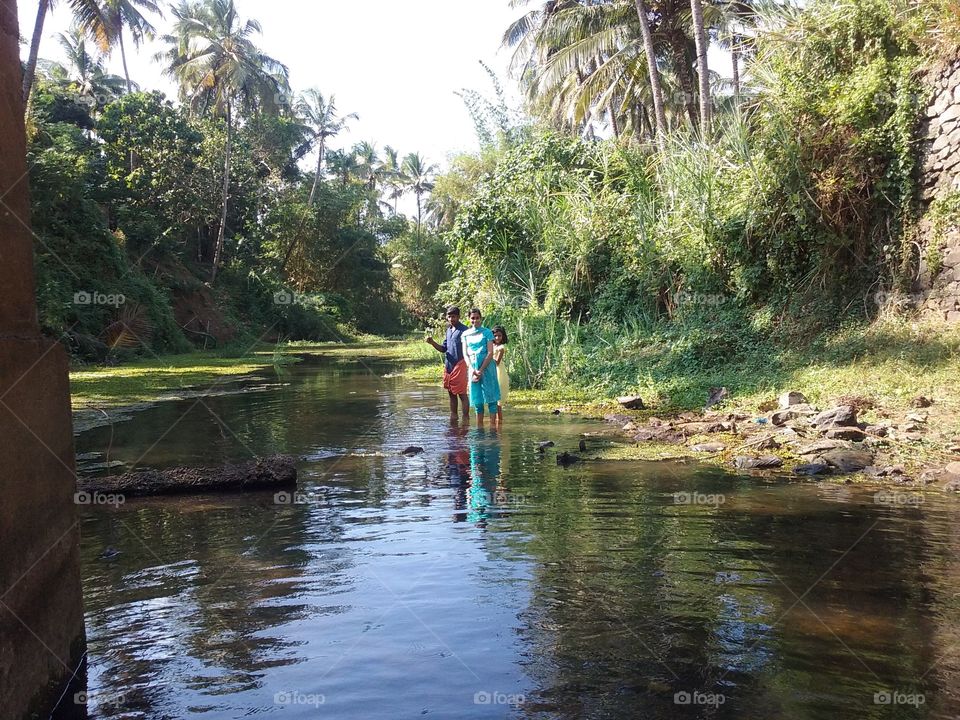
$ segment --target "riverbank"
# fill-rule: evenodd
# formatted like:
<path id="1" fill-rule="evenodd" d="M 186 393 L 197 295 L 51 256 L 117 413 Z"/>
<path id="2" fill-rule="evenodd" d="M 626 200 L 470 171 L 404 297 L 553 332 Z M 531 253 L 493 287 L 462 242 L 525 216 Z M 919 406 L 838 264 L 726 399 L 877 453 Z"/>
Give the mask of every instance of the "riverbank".
<path id="1" fill-rule="evenodd" d="M 712 362 L 689 362 L 689 370 L 678 372 L 676 349 L 659 344 L 655 338 L 631 338 L 621 346 L 585 353 L 598 361 L 588 375 L 550 384 L 544 389 L 511 391 L 511 405 L 547 412 L 572 413 L 609 420 L 608 446 L 589 449 L 584 459 L 676 459 L 693 457 L 730 468 L 760 458 L 777 458 L 783 471 L 810 470 L 830 449 L 870 453 L 868 472 L 886 473 L 893 481 L 946 484 L 960 478 L 939 471 L 960 459 L 960 325 L 886 317 L 869 324 L 852 324 L 799 343 L 758 345 L 756 350 L 725 357 L 720 352 Z M 853 407 L 855 424 L 845 429 L 809 426 L 816 413 L 840 406 Z M 405 374 L 413 380 L 439 383 L 441 372 L 438 362 L 411 367 Z M 807 402 L 789 418 L 777 414 L 782 394 L 796 391 Z M 629 411 L 615 400 L 620 395 L 640 395 L 645 408 Z M 396 351 L 398 356 L 420 356 L 424 353 L 412 344 Z M 712 390 L 725 389 L 721 400 L 704 413 Z M 817 441 L 830 441 L 837 446 L 806 453 Z"/>
<path id="2" fill-rule="evenodd" d="M 593 442 L 583 459 L 676 459 L 694 456 L 704 462 L 733 467 L 739 457 L 777 457 L 787 472 L 819 458 L 800 453 L 816 440 L 831 439 L 841 448 L 870 450 L 873 465 L 898 481 L 937 482 L 943 478 L 930 472 L 960 460 L 960 328 L 948 325 L 889 320 L 815 339 L 807 350 L 794 348 L 758 367 L 758 357 L 740 357 L 712 368 L 699 366 L 682 378 L 683 393 L 675 393 L 679 380 L 647 372 L 645 383 L 632 387 L 614 384 L 612 392 L 597 384 L 556 381 L 546 388 L 511 392 L 511 406 L 549 413 L 570 413 L 610 421 L 603 442 Z M 70 373 L 76 425 L 108 423 L 161 400 L 244 390 L 234 383 L 255 374 L 279 378 L 284 366 L 308 354 L 343 360 L 374 359 L 398 364 L 397 373 L 414 382 L 440 384 L 442 370 L 439 355 L 418 338 L 405 340 L 366 339 L 353 343 L 295 343 L 254 348 L 241 355 L 204 352 L 140 361 L 117 367 L 81 368 Z M 805 427 L 816 412 L 844 405 L 853 406 L 863 437 L 852 430 L 827 439 Z M 802 394 L 810 410 L 776 424 L 779 397 L 788 391 Z M 655 365 L 652 347 L 638 347 L 632 354 L 606 358 L 611 365 L 636 362 L 636 377 Z M 642 396 L 645 408 L 631 411 L 619 405 L 615 395 L 628 392 Z M 727 388 L 724 398 L 704 414 L 710 388 Z M 800 436 L 764 441 L 765 436 L 789 435 L 791 431 Z"/>

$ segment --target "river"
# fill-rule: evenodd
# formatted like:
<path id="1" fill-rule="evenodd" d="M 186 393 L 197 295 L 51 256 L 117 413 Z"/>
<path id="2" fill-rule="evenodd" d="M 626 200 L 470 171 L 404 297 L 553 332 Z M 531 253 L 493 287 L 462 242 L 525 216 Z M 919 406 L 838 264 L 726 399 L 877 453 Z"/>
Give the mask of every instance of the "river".
<path id="1" fill-rule="evenodd" d="M 595 462 L 559 467 L 555 450 L 576 450 L 581 433 L 599 430 L 599 424 L 572 416 L 508 410 L 502 430 L 451 427 L 443 391 L 390 376 L 395 367 L 372 360 L 309 359 L 293 368 L 226 386 L 238 391 L 161 403 L 123 423 L 84 432 L 77 439 L 82 472 L 108 461 L 122 469 L 220 463 L 280 452 L 299 456 L 299 492 L 145 499 L 82 508 L 82 554 L 89 658 L 86 694 L 77 698 L 93 718 L 612 718 L 845 718 L 954 717 L 959 713 L 960 536 L 956 501 L 934 495 L 786 478 L 743 477 L 693 463 Z M 411 444 L 426 450 L 413 458 L 398 453 Z M 545 439 L 557 444 L 542 454 L 536 445 Z"/>

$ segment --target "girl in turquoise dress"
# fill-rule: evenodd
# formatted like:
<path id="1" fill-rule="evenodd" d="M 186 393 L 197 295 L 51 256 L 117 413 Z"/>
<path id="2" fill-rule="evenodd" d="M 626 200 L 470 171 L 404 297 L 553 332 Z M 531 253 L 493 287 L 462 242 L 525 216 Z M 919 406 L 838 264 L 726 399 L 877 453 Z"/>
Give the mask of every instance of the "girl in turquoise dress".
<path id="1" fill-rule="evenodd" d="M 462 334 L 464 354 L 470 376 L 469 389 L 470 404 L 476 411 L 479 425 L 483 423 L 485 409 L 489 410 L 490 414 L 496 418 L 500 396 L 500 390 L 495 363 L 493 368 L 488 367 L 493 363 L 494 338 L 491 330 L 482 326 L 482 312 L 475 308 L 470 311 L 469 316 L 472 327 Z"/>

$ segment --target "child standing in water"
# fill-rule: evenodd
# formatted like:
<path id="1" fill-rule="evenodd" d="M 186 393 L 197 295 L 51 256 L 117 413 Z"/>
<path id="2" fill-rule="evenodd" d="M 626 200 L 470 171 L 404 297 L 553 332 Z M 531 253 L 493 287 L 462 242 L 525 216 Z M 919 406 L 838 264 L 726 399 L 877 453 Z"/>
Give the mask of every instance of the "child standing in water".
<path id="1" fill-rule="evenodd" d="M 483 424 L 485 410 L 489 410 L 490 414 L 495 416 L 500 398 L 500 391 L 496 368 L 488 367 L 493 361 L 494 344 L 492 330 L 482 326 L 482 314 L 478 308 L 472 308 L 469 317 L 472 327 L 462 334 L 463 352 L 470 374 L 469 393 L 470 403 L 477 414 L 478 426 Z"/>
<path id="2" fill-rule="evenodd" d="M 508 338 L 505 328 L 499 325 L 493 328 L 494 342 L 494 348 L 493 357 L 497 367 L 497 374 L 500 390 L 500 399 L 498 403 L 497 414 L 497 420 L 498 424 L 502 424 L 502 410 L 507 401 L 510 385 L 510 381 L 509 374 L 505 358 L 507 348 Z"/>

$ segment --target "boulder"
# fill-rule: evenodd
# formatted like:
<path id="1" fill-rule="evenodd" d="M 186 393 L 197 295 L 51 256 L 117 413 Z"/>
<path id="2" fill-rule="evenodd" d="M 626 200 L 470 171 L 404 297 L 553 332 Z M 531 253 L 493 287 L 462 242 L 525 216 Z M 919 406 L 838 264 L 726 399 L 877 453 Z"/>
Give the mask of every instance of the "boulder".
<path id="1" fill-rule="evenodd" d="M 789 391 L 780 395 L 778 399 L 778 405 L 781 410 L 789 408 L 796 405 L 808 404 L 808 400 L 802 393 L 795 391 Z"/>
<path id="2" fill-rule="evenodd" d="M 912 407 L 920 409 L 929 407 L 933 404 L 932 400 L 922 395 L 920 395 L 913 399 L 911 403 Z"/>
<path id="3" fill-rule="evenodd" d="M 793 470 L 794 474 L 810 476 L 826 474 L 831 473 L 831 466 L 825 463 L 809 463 L 796 466 Z"/>
<path id="4" fill-rule="evenodd" d="M 814 442 L 796 451 L 798 455 L 812 455 L 819 454 L 825 451 L 840 449 L 852 449 L 852 442 L 836 439 L 827 439 Z"/>
<path id="5" fill-rule="evenodd" d="M 960 476 L 960 462 L 949 462 L 945 467 L 944 471 L 950 474 Z"/>
<path id="6" fill-rule="evenodd" d="M 696 444 L 690 447 L 691 451 L 695 452 L 716 453 L 723 452 L 726 448 L 726 446 L 720 443 L 699 443 L 701 444 Z"/>
<path id="7" fill-rule="evenodd" d="M 424 452 L 424 448 L 417 446 L 408 446 L 400 452 L 400 454 L 408 457 L 412 457 L 420 454 Z"/>
<path id="8" fill-rule="evenodd" d="M 775 437 L 771 435 L 765 435 L 747 443 L 748 446 L 756 450 L 767 450 L 780 448 L 781 444 L 780 441 Z"/>
<path id="9" fill-rule="evenodd" d="M 747 470 L 760 469 L 772 469 L 782 467 L 783 461 L 780 457 L 774 456 L 762 456 L 758 457 L 744 456 L 737 456 L 733 461 L 734 466 L 739 469 Z"/>
<path id="10" fill-rule="evenodd" d="M 866 435 L 863 431 L 856 427 L 839 427 L 829 429 L 824 436 L 829 439 L 844 440 L 859 442 L 864 440 Z"/>
<path id="11" fill-rule="evenodd" d="M 709 394 L 705 406 L 705 410 L 706 410 L 721 402 L 729 396 L 729 393 L 726 387 L 715 387 L 710 389 Z"/>
<path id="12" fill-rule="evenodd" d="M 641 397 L 636 395 L 631 395 L 629 396 L 622 396 L 617 398 L 617 402 L 626 409 L 635 410 L 641 410 L 645 408 L 644 403 Z"/>
<path id="13" fill-rule="evenodd" d="M 813 425 L 820 429 L 824 430 L 829 428 L 841 426 L 853 426 L 857 424 L 856 409 L 851 405 L 841 405 L 820 413 L 814 417 L 812 421 Z"/>
<path id="14" fill-rule="evenodd" d="M 676 425 L 676 429 L 690 435 L 707 434 L 721 432 L 730 427 L 725 427 L 725 423 L 715 422 L 687 422 Z"/>
<path id="15" fill-rule="evenodd" d="M 844 449 L 836 449 L 825 451 L 821 456 L 826 463 L 845 473 L 858 472 L 873 464 L 874 457 L 872 453 L 866 450 Z"/>
<path id="16" fill-rule="evenodd" d="M 792 420 L 795 420 L 813 415 L 816 411 L 807 404 L 797 404 L 788 408 L 774 412 L 771 416 L 771 422 L 775 425 L 781 426 Z"/>
<path id="17" fill-rule="evenodd" d="M 876 474 L 877 476 L 882 477 L 901 476 L 905 474 L 905 468 L 900 465 L 889 465 L 882 468 L 878 468 Z"/>

